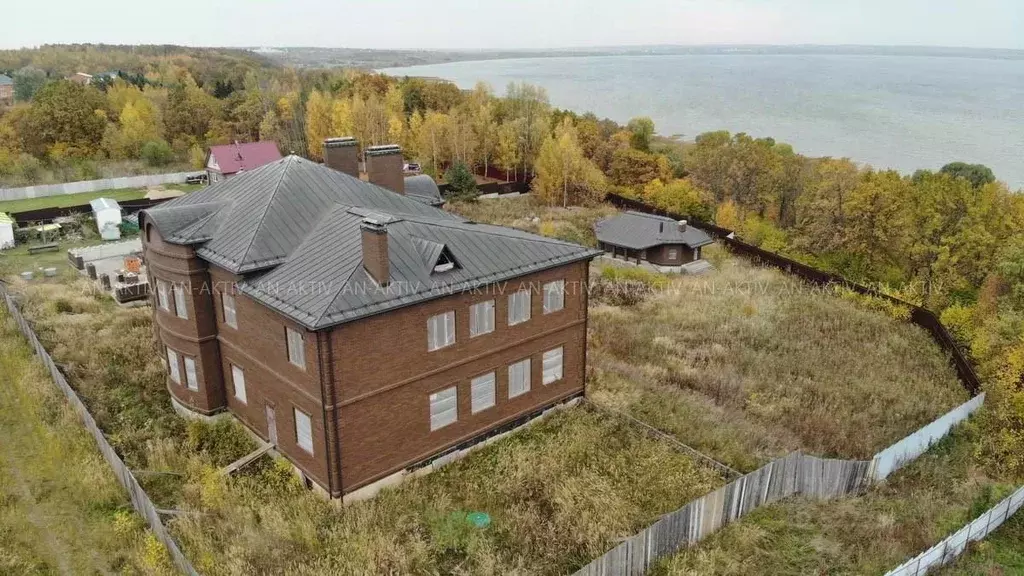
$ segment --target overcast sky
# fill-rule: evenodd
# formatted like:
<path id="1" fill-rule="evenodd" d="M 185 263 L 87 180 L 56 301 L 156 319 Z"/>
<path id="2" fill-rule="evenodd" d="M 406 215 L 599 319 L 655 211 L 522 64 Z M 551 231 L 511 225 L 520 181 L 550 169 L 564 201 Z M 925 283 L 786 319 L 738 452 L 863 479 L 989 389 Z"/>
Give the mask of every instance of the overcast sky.
<path id="1" fill-rule="evenodd" d="M 544 48 L 652 44 L 851 44 L 956 46 L 1024 49 L 1024 0 L 357 0 L 174 0 L 170 2 L 140 2 L 136 0 L 11 0 L 3 2 L 0 47 L 11 48 L 51 43 L 178 44 L 206 46 L 309 46 L 379 48 Z"/>

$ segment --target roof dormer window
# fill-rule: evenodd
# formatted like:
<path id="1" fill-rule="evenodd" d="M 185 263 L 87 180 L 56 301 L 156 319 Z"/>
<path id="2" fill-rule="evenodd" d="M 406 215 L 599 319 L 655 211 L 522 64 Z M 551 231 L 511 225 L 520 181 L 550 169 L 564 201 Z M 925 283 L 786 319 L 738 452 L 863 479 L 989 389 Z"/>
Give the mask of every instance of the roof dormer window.
<path id="1" fill-rule="evenodd" d="M 446 246 L 439 256 L 434 266 L 433 271 L 436 273 L 440 273 L 450 271 L 456 268 L 456 263 Z"/>

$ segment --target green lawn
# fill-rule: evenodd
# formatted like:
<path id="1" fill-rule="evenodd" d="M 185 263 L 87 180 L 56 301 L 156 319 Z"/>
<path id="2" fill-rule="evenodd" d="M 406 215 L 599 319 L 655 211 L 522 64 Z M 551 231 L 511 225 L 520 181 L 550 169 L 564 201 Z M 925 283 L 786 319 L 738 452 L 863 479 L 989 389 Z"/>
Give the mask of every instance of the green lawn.
<path id="1" fill-rule="evenodd" d="M 86 204 L 95 199 L 103 197 L 110 198 L 117 201 L 134 200 L 144 198 L 147 192 L 147 188 L 127 188 L 129 189 L 107 190 L 84 193 L 50 196 L 39 198 L 6 201 L 0 202 L 0 212 L 13 213 L 54 207 L 61 208 Z M 204 185 L 169 184 L 162 187 L 169 190 L 182 190 L 186 192 L 193 192 Z"/>

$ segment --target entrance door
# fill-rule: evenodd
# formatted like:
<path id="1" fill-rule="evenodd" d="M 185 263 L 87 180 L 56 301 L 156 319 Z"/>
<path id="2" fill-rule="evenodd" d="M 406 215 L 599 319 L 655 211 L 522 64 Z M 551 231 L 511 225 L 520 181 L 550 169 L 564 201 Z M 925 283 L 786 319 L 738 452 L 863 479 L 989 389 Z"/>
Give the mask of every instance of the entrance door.
<path id="1" fill-rule="evenodd" d="M 275 446 L 278 444 L 278 440 L 275 410 L 273 406 L 268 405 L 265 407 L 269 442 Z"/>

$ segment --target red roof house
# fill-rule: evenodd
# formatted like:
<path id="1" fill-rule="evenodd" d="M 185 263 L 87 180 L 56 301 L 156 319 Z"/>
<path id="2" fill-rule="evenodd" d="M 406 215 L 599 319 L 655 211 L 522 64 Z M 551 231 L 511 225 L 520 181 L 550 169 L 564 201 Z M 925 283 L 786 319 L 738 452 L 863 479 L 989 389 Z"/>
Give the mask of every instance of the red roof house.
<path id="1" fill-rule="evenodd" d="M 240 172 L 249 171 L 264 165 L 283 159 L 275 141 L 262 141 L 247 143 L 237 143 L 210 147 L 206 161 L 206 169 L 211 183 L 226 179 Z"/>

